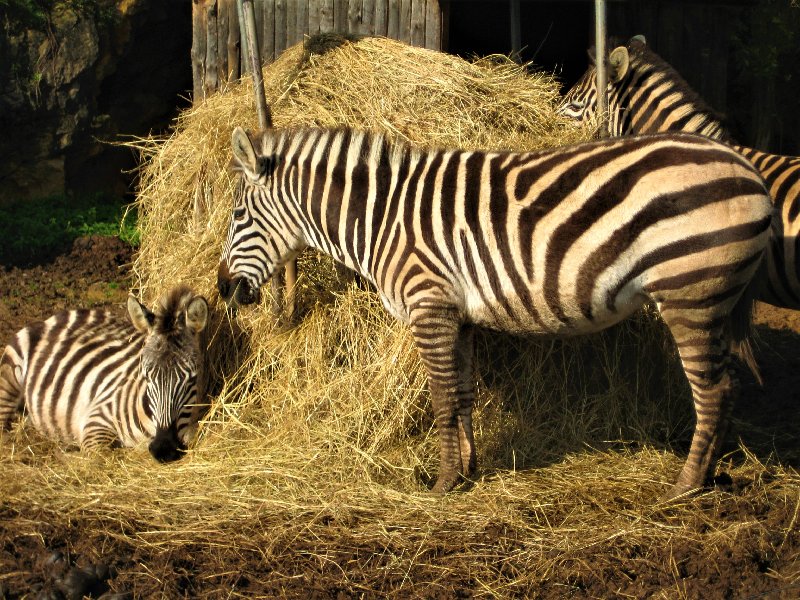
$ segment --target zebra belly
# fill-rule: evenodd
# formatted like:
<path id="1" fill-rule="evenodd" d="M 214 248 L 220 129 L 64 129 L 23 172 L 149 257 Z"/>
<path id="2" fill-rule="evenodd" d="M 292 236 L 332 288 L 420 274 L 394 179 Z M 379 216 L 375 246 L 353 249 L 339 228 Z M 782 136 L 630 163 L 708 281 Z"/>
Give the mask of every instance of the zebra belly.
<path id="1" fill-rule="evenodd" d="M 629 293 L 620 294 L 620 300 L 611 308 L 601 302 L 593 302 L 590 317 L 584 314 L 579 303 L 575 297 L 561 298 L 558 313 L 554 312 L 541 294 L 532 297 L 529 302 L 516 295 L 505 297 L 501 300 L 493 299 L 489 301 L 475 293 L 467 294 L 466 321 L 485 328 L 517 335 L 572 336 L 596 333 L 614 325 L 628 317 L 645 304 L 647 297 L 632 289 Z"/>

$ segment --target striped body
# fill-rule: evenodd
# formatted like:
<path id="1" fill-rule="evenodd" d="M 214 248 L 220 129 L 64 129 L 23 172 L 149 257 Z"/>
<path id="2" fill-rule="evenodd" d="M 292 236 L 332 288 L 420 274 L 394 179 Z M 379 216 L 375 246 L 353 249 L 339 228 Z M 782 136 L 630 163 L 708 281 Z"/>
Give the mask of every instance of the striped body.
<path id="1" fill-rule="evenodd" d="M 65 311 L 20 330 L 5 349 L 0 364 L 0 428 L 7 429 L 18 412 L 25 409 L 34 426 L 46 435 L 83 448 L 98 446 L 133 446 L 144 441 L 151 441 L 150 451 L 160 460 L 174 460 L 189 440 L 198 419 L 201 400 L 202 359 L 199 342 L 199 322 L 192 328 L 185 325 L 185 315 L 193 305 L 205 325 L 206 303 L 184 286 L 163 297 L 155 314 L 148 311 L 133 298 L 129 300 L 130 321 L 100 309 Z"/>
<path id="2" fill-rule="evenodd" d="M 727 142 L 732 141 L 719 118 L 670 65 L 648 48 L 642 38 L 636 36 L 624 47 L 618 47 L 610 54 L 608 96 L 610 133 L 615 136 L 680 131 L 700 134 Z M 735 145 L 731 146 L 755 165 L 765 181 L 779 217 L 768 252 L 768 279 L 762 290 L 760 299 L 773 305 L 796 309 L 800 308 L 800 166 L 800 157 L 774 155 L 750 148 Z M 558 112 L 581 122 L 590 122 L 595 118 L 597 102 L 596 69 L 591 65 L 582 78 L 567 92 Z"/>
<path id="3" fill-rule="evenodd" d="M 579 145 L 548 152 L 525 153 L 418 150 L 387 144 L 381 137 L 349 131 L 266 132 L 251 139 L 239 129 L 233 135 L 235 159 L 243 178 L 219 268 L 220 295 L 248 304 L 278 267 L 308 246 L 329 254 L 373 283 L 390 313 L 410 325 L 428 377 L 441 443 L 441 471 L 434 490 L 447 491 L 476 468 L 471 419 L 474 390 L 472 375 L 472 325 L 521 334 L 575 335 L 601 330 L 623 319 L 651 299 L 655 302 L 677 341 L 697 402 L 703 403 L 700 439 L 679 481 L 682 491 L 701 484 L 710 466 L 719 413 L 733 385 L 728 369 L 730 342 L 742 339 L 742 329 L 732 326 L 731 315 L 747 303 L 745 291 L 761 261 L 773 213 L 760 176 L 747 161 L 723 145 L 697 136 L 651 136 Z"/>

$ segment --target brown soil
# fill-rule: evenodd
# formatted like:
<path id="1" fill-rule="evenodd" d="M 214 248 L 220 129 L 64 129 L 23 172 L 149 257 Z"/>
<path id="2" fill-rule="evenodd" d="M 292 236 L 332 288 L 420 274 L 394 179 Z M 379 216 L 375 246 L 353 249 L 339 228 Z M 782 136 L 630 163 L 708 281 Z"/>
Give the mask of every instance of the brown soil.
<path id="1" fill-rule="evenodd" d="M 337 539 L 325 539 L 325 529 L 320 529 L 319 547 L 293 547 L 291 551 L 267 557 L 240 549 L 186 545 L 184 553 L 160 552 L 157 546 L 133 547 L 124 535 L 93 539 L 77 518 L 65 527 L 37 517 L 37 507 L 22 512 L 0 500 L 0 598 L 41 598 L 98 597 L 110 588 L 117 592 L 104 598 L 163 597 L 279 597 L 332 598 L 371 597 L 469 597 L 481 595 L 481 582 L 471 578 L 469 565 L 459 560 L 495 561 L 499 577 L 526 567 L 513 557 L 526 543 L 522 533 L 502 523 L 489 523 L 479 539 L 453 531 L 443 533 L 437 546 L 415 570 L 393 579 L 388 565 L 397 550 L 387 546 L 369 547 L 339 527 L 330 529 Z M 683 583 L 683 598 L 800 598 L 800 540 L 795 502 L 772 505 L 766 497 L 750 501 L 709 501 L 706 510 L 722 520 L 761 524 L 756 528 L 743 528 L 734 545 L 711 557 L 707 546 L 679 536 L 670 548 L 638 547 L 610 538 L 604 546 L 576 552 L 533 589 L 509 589 L 508 596 L 552 598 L 662 598 L 678 577 Z M 61 308 L 82 306 L 106 306 L 121 311 L 127 294 L 126 272 L 133 256 L 130 248 L 117 239 L 96 237 L 77 240 L 71 250 L 49 264 L 23 268 L 0 269 L 0 339 L 6 339 L 25 323 L 46 317 Z M 757 314 L 759 341 L 757 355 L 766 384 L 760 388 L 750 379 L 735 416 L 733 438 L 738 437 L 763 460 L 773 456 L 785 467 L 797 469 L 800 464 L 800 351 L 800 313 L 760 305 Z M 133 578 L 131 565 L 145 565 L 150 577 Z M 273 527 L 280 538 L 279 516 L 265 518 L 264 527 Z M 733 490 L 756 484 L 733 481 Z M 697 519 L 698 536 L 706 521 Z M 325 548 L 325 560 L 320 560 L 320 548 Z M 414 585 L 415 580 L 437 584 Z M 207 577 L 206 572 L 228 575 Z M 780 531 L 781 540 L 770 539 Z"/>

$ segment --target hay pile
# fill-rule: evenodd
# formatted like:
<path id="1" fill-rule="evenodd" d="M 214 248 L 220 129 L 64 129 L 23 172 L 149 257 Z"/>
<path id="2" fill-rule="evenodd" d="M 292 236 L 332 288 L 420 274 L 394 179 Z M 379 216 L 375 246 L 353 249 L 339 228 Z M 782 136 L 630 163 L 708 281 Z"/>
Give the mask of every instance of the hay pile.
<path id="1" fill-rule="evenodd" d="M 330 259 L 312 254 L 301 257 L 299 293 L 303 322 L 291 332 L 279 332 L 266 306 L 242 310 L 233 322 L 217 308 L 208 349 L 215 397 L 195 447 L 183 461 L 156 467 L 144 450 L 91 456 L 64 453 L 20 430 L 4 444 L 2 490 L 15 516 L 29 520 L 42 535 L 54 521 L 95 541 L 99 552 L 132 555 L 118 579 L 139 594 L 196 595 L 225 587 L 230 593 L 304 596 L 316 586 L 324 594 L 450 595 L 461 588 L 499 597 L 542 591 L 547 580 L 566 582 L 592 547 L 609 553 L 597 573 L 613 570 L 631 548 L 670 548 L 675 527 L 713 533 L 711 542 L 693 532 L 696 553 L 735 544 L 751 530 L 715 524 L 713 514 L 727 509 L 712 500 L 708 517 L 692 516 L 697 503 L 662 513 L 649 508 L 676 475 L 682 460 L 652 446 L 688 438 L 691 422 L 687 392 L 660 323 L 643 315 L 602 336 L 564 342 L 517 341 L 500 335 L 479 335 L 477 353 L 479 396 L 475 418 L 479 461 L 485 477 L 470 492 L 439 499 L 425 492 L 425 482 L 435 475 L 438 453 L 424 378 L 409 332 L 386 314 L 374 294 L 339 280 Z M 418 145 L 532 149 L 578 141 L 589 133 L 571 128 L 553 113 L 559 90 L 553 78 L 497 57 L 470 62 L 383 39 L 365 39 L 316 56 L 294 46 L 263 74 L 276 125 L 346 125 L 377 130 Z M 142 247 L 135 263 L 135 285 L 147 302 L 178 281 L 187 282 L 216 304 L 215 273 L 229 214 L 233 182 L 228 172 L 230 133 L 234 126 L 256 127 L 249 79 L 182 114 L 170 139 L 137 142 L 145 157 L 139 199 Z M 759 484 L 764 504 L 781 497 L 789 513 L 794 499 L 778 481 Z M 756 479 L 765 467 L 750 459 L 736 474 Z M 170 576 L 177 563 L 190 574 L 184 585 Z M 620 440 L 648 441 L 640 450 Z"/>

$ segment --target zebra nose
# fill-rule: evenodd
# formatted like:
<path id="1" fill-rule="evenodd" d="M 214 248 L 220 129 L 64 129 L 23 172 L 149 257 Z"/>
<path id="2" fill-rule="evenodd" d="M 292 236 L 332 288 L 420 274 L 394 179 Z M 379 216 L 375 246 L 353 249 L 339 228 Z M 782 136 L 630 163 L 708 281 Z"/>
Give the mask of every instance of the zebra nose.
<path id="1" fill-rule="evenodd" d="M 218 272 L 217 285 L 220 296 L 224 301 L 228 301 L 231 297 L 235 288 L 234 283 L 232 279 L 226 262 L 221 261 L 219 265 Z"/>
<path id="2" fill-rule="evenodd" d="M 258 287 L 253 287 L 245 278 L 240 278 L 235 281 L 235 295 L 237 303 L 244 305 L 257 303 L 260 299 L 260 291 Z"/>
<path id="3" fill-rule="evenodd" d="M 149 450 L 151 454 L 158 462 L 163 463 L 173 462 L 181 458 L 184 454 L 186 450 L 186 446 L 180 441 L 177 435 L 177 427 L 174 425 L 166 429 L 158 429 L 155 437 L 151 442 L 149 446 Z"/>

